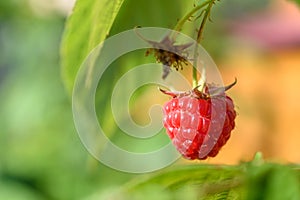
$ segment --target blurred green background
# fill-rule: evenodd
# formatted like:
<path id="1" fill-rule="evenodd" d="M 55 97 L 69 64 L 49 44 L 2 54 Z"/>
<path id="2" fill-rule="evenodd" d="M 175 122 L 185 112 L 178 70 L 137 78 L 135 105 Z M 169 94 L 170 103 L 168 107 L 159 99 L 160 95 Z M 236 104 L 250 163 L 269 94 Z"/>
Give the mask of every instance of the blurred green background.
<path id="1" fill-rule="evenodd" d="M 71 98 L 65 90 L 61 79 L 59 59 L 59 47 L 67 14 L 58 0 L 56 5 L 45 2 L 31 1 L 0 1 L 0 43 L 1 47 L 0 62 L 0 103 L 1 107 L 0 122 L 0 199 L 81 199 L 104 187 L 123 182 L 129 175 L 119 173 L 103 166 L 91 158 L 80 141 L 73 124 L 71 105 Z"/>
<path id="2" fill-rule="evenodd" d="M 0 162 L 0 199 L 86 199 L 103 191 L 119 187 L 130 179 L 140 176 L 118 172 L 104 166 L 92 158 L 81 143 L 73 124 L 71 105 L 71 98 L 64 87 L 60 72 L 59 48 L 66 18 L 72 6 L 73 1 L 44 1 L 24 0 L 18 1 L 0 1 Z M 293 28 L 299 25 L 299 10 L 293 3 L 282 1 L 249 1 L 228 0 L 218 3 L 213 12 L 213 23 L 208 24 L 203 44 L 219 66 L 225 82 L 230 82 L 236 76 L 239 80 L 237 87 L 230 92 L 239 108 L 237 127 L 231 140 L 217 158 L 203 163 L 216 163 L 237 164 L 241 160 L 250 160 L 256 151 L 261 151 L 270 159 L 282 162 L 300 162 L 298 151 L 299 143 L 299 96 L 298 91 L 299 81 L 297 76 L 300 72 L 299 29 Z M 138 25 L 145 26 L 160 26 L 172 28 L 178 19 L 192 7 L 194 1 L 150 1 L 128 0 L 123 6 L 111 31 L 111 35 Z M 273 27 L 266 29 L 261 28 L 273 23 L 274 17 L 278 27 L 282 26 L 287 32 L 281 32 Z M 267 39 L 274 35 L 282 36 Z M 291 26 L 285 26 L 288 21 Z"/>

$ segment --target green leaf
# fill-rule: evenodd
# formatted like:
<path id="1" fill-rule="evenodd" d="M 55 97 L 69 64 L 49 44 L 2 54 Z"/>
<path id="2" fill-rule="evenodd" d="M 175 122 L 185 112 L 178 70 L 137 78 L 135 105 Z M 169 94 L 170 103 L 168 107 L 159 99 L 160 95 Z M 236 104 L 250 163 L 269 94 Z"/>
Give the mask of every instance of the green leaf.
<path id="1" fill-rule="evenodd" d="M 230 199 L 242 196 L 243 191 L 240 190 L 245 177 L 242 166 L 195 165 L 190 165 L 188 166 L 181 166 L 166 170 L 163 171 L 157 174 L 153 174 L 143 178 L 138 177 L 138 179 L 134 180 L 124 187 L 121 196 L 130 197 L 144 193 L 145 194 L 151 188 L 160 188 L 160 193 L 165 191 L 165 195 L 170 197 L 166 199 L 197 199 L 194 197 L 200 196 L 206 199 Z M 147 194 L 150 196 L 156 193 L 152 189 L 152 193 Z"/>
<path id="2" fill-rule="evenodd" d="M 247 176 L 247 182 L 248 192 L 247 199 L 270 199 L 274 200 L 285 199 L 300 199 L 300 187 L 299 170 L 293 166 L 280 165 L 276 164 L 268 163 L 258 166 L 250 166 L 247 171 L 248 171 Z"/>
<path id="3" fill-rule="evenodd" d="M 77 0 L 73 12 L 67 21 L 63 38 L 61 45 L 61 56 L 62 74 L 64 82 L 68 92 L 71 92 L 72 90 L 76 74 L 81 64 L 90 51 L 106 38 L 110 30 L 116 16 L 124 0 Z"/>
<path id="4" fill-rule="evenodd" d="M 281 165 L 273 163 L 263 163 L 255 161 L 234 166 L 218 165 L 186 165 L 169 168 L 156 173 L 138 176 L 122 188 L 111 193 L 111 199 L 130 200 L 140 199 L 144 197 L 143 199 L 168 199 L 172 200 L 187 199 L 201 199 L 210 200 L 233 199 L 300 199 L 300 179 L 299 166 L 294 165 Z"/>

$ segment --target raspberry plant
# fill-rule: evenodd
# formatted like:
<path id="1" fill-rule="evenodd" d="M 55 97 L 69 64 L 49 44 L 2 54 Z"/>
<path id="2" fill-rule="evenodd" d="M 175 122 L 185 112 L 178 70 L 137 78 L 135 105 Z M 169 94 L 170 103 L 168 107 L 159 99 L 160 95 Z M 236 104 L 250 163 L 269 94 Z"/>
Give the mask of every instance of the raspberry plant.
<path id="1" fill-rule="evenodd" d="M 224 93 L 224 88 L 219 88 L 211 84 L 206 82 L 205 67 L 202 73 L 202 77 L 199 83 L 197 73 L 197 67 L 194 66 L 192 72 L 193 83 L 194 89 L 187 92 L 169 92 L 162 90 L 160 91 L 173 97 L 174 98 L 164 105 L 164 126 L 174 145 L 183 157 L 193 160 L 196 159 L 203 160 L 209 157 L 215 157 L 230 137 L 231 132 L 235 126 L 236 111 L 234 109 L 234 104 L 232 100 L 228 95 Z M 173 67 L 177 70 L 182 69 L 184 65 L 188 66 L 186 49 L 193 44 L 189 43 L 175 46 L 177 33 L 174 33 L 166 36 L 162 41 L 158 42 L 151 41 L 146 39 L 137 32 L 139 36 L 150 44 L 154 48 L 147 50 L 146 55 L 153 51 L 157 62 L 163 64 L 163 80 L 167 77 L 170 72 L 170 68 Z M 203 2 L 190 11 L 179 21 L 175 27 L 175 31 L 180 31 L 184 23 L 194 15 L 198 11 L 203 9 L 198 18 L 203 17 L 196 38 L 197 43 L 200 43 L 205 25 L 210 16 L 211 10 L 216 1 L 212 0 Z M 197 56 L 197 47 L 195 47 L 194 64 L 196 66 Z M 225 88 L 231 88 L 236 82 Z M 224 109 L 221 108 L 225 105 Z"/>
<path id="2" fill-rule="evenodd" d="M 265 162 L 259 152 L 252 161 L 233 166 L 223 165 L 211 165 L 196 163 L 183 166 L 179 164 L 152 174 L 135 176 L 131 176 L 127 184 L 121 185 L 121 181 L 115 189 L 109 189 L 107 193 L 99 194 L 98 190 L 93 193 L 92 197 L 98 199 L 205 199 L 300 199 L 300 174 L 298 165 L 283 165 Z M 77 0 L 74 10 L 67 22 L 61 48 L 62 62 L 62 70 L 65 84 L 69 92 L 72 90 L 75 75 L 84 58 L 96 45 L 107 37 L 109 32 L 116 33 L 124 23 L 123 30 L 139 25 L 136 21 L 130 25 L 131 20 L 139 20 L 144 18 L 155 19 L 147 24 L 150 26 L 156 23 L 164 22 L 163 26 L 168 26 L 170 22 L 165 19 L 176 19 L 179 8 L 184 6 L 188 1 L 148 1 L 112 0 L 101 1 L 83 0 Z M 164 91 L 173 98 L 165 105 L 165 125 L 171 138 L 177 138 L 178 149 L 189 159 L 204 159 L 205 157 L 199 156 L 198 149 L 204 141 L 197 138 L 197 142 L 189 148 L 182 148 L 186 139 L 179 138 L 178 131 L 181 125 L 191 131 L 200 130 L 201 136 L 207 134 L 206 130 L 210 120 L 208 109 L 201 110 L 200 107 L 205 108 L 211 107 L 213 95 L 204 91 L 211 86 L 205 81 L 198 81 L 198 75 L 195 68 L 193 74 L 193 88 L 190 92 L 182 94 Z M 185 22 L 191 19 L 202 19 L 197 34 L 196 40 L 200 43 L 205 25 L 210 17 L 212 7 L 218 1 L 208 0 L 200 2 L 186 15 L 178 21 L 174 29 L 180 32 Z M 234 120 L 236 114 L 234 108 L 232 99 L 226 93 L 222 95 L 226 106 L 225 124 L 219 142 L 219 138 L 207 155 L 214 156 L 227 140 L 230 135 L 230 131 L 235 127 Z M 158 15 L 147 15 L 143 13 L 126 21 L 118 22 L 117 14 L 122 17 L 132 12 L 128 5 L 134 6 L 143 4 L 155 13 L 167 13 L 167 17 L 157 19 Z M 178 121 L 176 116 L 179 112 L 192 118 L 197 111 L 197 126 L 185 121 Z M 165 57 L 160 55 L 161 52 L 151 52 L 162 62 L 166 61 Z M 174 57 L 176 62 L 168 65 L 181 68 L 180 62 Z M 120 175 L 110 171 L 109 178 Z M 178 101 L 186 102 L 184 107 L 179 106 Z M 170 37 L 170 44 L 173 44 L 174 38 Z M 107 186 L 107 181 L 103 180 L 103 186 Z M 200 119 L 206 121 L 200 126 Z M 189 111 L 189 106 L 196 109 Z M 177 105 L 172 107 L 173 103 L 177 101 Z M 170 3 L 178 6 L 173 8 Z M 118 25 L 113 28 L 113 22 Z M 194 143 L 194 139 L 188 142 Z M 141 9 L 142 5 L 136 7 Z M 118 69 L 117 73 L 122 71 Z M 205 130 L 201 132 L 200 128 Z M 123 4 L 128 7 L 121 6 Z"/>

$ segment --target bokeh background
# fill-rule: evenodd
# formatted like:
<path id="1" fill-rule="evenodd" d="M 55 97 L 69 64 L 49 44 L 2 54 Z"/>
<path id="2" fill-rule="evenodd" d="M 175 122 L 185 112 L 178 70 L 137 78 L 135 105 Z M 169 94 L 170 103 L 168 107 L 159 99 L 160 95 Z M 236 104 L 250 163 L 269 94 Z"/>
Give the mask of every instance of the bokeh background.
<path id="1" fill-rule="evenodd" d="M 64 87 L 60 72 L 60 62 L 59 49 L 66 19 L 75 3 L 71 0 L 58 1 L 34 0 L 10 1 L 0 1 L 0 163 L 0 199 L 90 199 L 103 191 L 121 187 L 126 181 L 142 175 L 135 175 L 118 172 L 104 166 L 90 156 L 81 143 L 73 124 L 71 105 L 71 98 Z M 188 161 L 180 160 L 174 164 L 189 163 L 235 164 L 251 160 L 256 152 L 261 151 L 265 159 L 282 163 L 300 163 L 299 149 L 300 145 L 300 95 L 299 91 L 300 81 L 300 9 L 293 1 L 277 0 L 256 0 L 250 1 L 228 0 L 217 4 L 212 13 L 213 22 L 207 25 L 203 41 L 203 45 L 215 60 L 226 83 L 231 83 L 237 76 L 238 84 L 228 92 L 236 103 L 238 115 L 235 129 L 230 140 L 217 157 L 204 161 Z M 163 26 L 171 29 L 178 19 L 191 8 L 193 2 L 166 1 L 169 7 L 160 6 L 160 0 L 148 1 L 128 0 L 123 6 L 110 34 L 114 34 L 137 25 L 146 26 Z M 139 107 L 151 102 L 153 95 L 147 95 L 133 106 L 132 114 L 138 120 L 144 118 L 139 111 Z"/>

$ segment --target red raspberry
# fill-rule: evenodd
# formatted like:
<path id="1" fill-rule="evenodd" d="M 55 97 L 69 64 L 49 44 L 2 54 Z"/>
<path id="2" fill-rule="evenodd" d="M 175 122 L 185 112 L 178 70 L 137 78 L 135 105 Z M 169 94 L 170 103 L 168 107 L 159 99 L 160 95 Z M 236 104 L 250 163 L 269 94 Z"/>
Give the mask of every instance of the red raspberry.
<path id="1" fill-rule="evenodd" d="M 170 138 L 177 149 L 185 158 L 193 160 L 198 159 L 202 160 L 208 157 L 215 157 L 228 140 L 231 132 L 235 126 L 235 122 L 234 122 L 236 115 L 233 102 L 231 98 L 225 94 L 224 89 L 226 90 L 233 86 L 236 82 L 227 87 L 223 88 L 219 88 L 208 85 L 204 89 L 205 92 L 201 92 L 196 88 L 192 91 L 181 93 L 174 93 L 160 90 L 165 93 L 174 97 L 163 106 L 164 115 L 164 119 L 163 123 Z M 210 92 L 211 95 L 207 94 Z"/>

